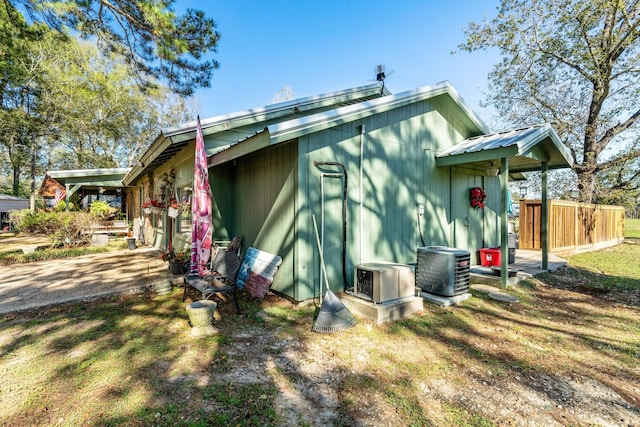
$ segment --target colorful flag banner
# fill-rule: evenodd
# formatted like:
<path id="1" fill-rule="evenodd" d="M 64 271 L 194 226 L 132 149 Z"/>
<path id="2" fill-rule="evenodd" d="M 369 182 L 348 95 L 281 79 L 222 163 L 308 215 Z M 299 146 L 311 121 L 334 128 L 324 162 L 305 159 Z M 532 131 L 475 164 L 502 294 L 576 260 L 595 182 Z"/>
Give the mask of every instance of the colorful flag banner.
<path id="1" fill-rule="evenodd" d="M 197 120 L 194 174 L 194 181 L 192 203 L 192 216 L 193 225 L 192 229 L 191 264 L 190 272 L 203 276 L 210 272 L 206 265 L 209 260 L 211 254 L 212 240 L 212 225 L 211 200 L 206 151 L 199 116 Z"/>
<path id="2" fill-rule="evenodd" d="M 54 202 L 54 207 L 58 205 L 59 202 L 64 200 L 66 196 L 66 191 L 64 190 L 56 189 L 55 193 Z"/>

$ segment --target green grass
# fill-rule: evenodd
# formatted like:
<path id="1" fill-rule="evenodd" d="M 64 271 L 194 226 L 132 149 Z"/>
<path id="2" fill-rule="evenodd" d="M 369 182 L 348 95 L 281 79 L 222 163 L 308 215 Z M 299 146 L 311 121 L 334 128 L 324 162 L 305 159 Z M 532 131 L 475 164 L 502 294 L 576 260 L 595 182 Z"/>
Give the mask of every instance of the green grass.
<path id="1" fill-rule="evenodd" d="M 628 238 L 640 239 L 640 219 L 630 219 L 628 217 L 625 221 L 625 237 Z"/>
<path id="2" fill-rule="evenodd" d="M 459 306 L 445 308 L 427 304 L 422 312 L 404 320 L 378 325 L 363 319 L 353 328 L 334 334 L 311 334 L 314 305 L 294 306 L 283 301 L 260 302 L 241 294 L 242 316 L 237 316 L 231 303 L 221 303 L 216 324 L 219 334 L 201 339 L 191 339 L 181 288 L 160 297 L 150 294 L 125 296 L 5 316 L 0 322 L 0 425 L 47 425 L 270 426 L 289 424 L 316 425 L 302 413 L 281 413 L 276 404 L 297 395 L 317 403 L 324 395 L 310 393 L 311 389 L 332 390 L 336 396 L 335 425 L 371 425 L 382 418 L 391 425 L 476 426 L 505 425 L 526 424 L 529 420 L 478 409 L 528 385 L 565 377 L 610 386 L 610 396 L 624 396 L 626 406 L 637 408 L 640 355 L 640 322 L 637 305 L 602 299 L 583 290 L 600 288 L 623 296 L 640 288 L 639 269 L 626 267 L 640 259 L 640 244 L 628 243 L 604 250 L 569 257 L 570 269 L 524 283 L 511 290 L 520 300 L 520 304 L 504 305 L 482 295 L 469 299 Z M 319 361 L 327 364 L 315 379 L 304 367 Z M 259 381 L 248 381 L 250 367 L 264 374 Z M 566 418 L 574 425 L 589 424 L 584 419 Z M 569 290 L 557 288 L 566 283 L 572 284 Z M 545 399 L 545 389 L 535 399 Z M 528 396 L 518 396 L 527 406 Z"/>
<path id="3" fill-rule="evenodd" d="M 0 412 L 0 425 L 42 425 L 54 422 L 47 412 L 55 407 L 55 413 L 61 414 L 62 425 L 198 425 L 277 425 L 277 417 L 273 410 L 274 388 L 269 385 L 230 386 L 223 390 L 219 385 L 200 386 L 194 383 L 209 370 L 221 342 L 229 342 L 223 335 L 195 341 L 189 337 L 183 305 L 177 291 L 166 296 L 128 297 L 110 299 L 95 303 L 71 305 L 42 318 L 37 317 L 26 322 L 13 322 L 6 320 L 0 324 L 0 382 L 11 387 L 0 393 L 5 406 Z M 212 408 L 202 402 L 216 401 L 220 408 Z M 12 411 L 12 405 L 21 409 L 17 412 Z"/>

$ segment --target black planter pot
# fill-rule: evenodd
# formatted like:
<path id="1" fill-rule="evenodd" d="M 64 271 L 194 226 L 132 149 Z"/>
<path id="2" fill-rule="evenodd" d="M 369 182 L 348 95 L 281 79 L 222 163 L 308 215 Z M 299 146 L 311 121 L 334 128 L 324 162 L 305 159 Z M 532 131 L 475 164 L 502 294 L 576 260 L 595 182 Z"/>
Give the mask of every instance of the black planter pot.
<path id="1" fill-rule="evenodd" d="M 134 238 L 127 238 L 128 248 L 130 250 L 135 250 L 136 248 L 136 239 Z"/>
<path id="2" fill-rule="evenodd" d="M 180 262 L 173 261 L 169 261 L 169 269 L 172 274 L 177 275 L 183 275 L 185 272 L 185 267 L 184 263 Z"/>

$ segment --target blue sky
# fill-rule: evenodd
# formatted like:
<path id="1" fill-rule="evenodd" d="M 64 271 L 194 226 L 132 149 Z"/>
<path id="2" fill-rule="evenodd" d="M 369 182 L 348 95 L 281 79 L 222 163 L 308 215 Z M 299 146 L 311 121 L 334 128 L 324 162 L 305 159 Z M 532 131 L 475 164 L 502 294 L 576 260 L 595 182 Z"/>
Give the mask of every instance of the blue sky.
<path id="1" fill-rule="evenodd" d="M 203 10 L 215 20 L 222 37 L 215 57 L 222 65 L 214 74 L 211 88 L 198 90 L 197 95 L 200 116 L 204 118 L 270 104 L 278 91 L 286 85 L 292 88 L 297 98 L 370 84 L 374 81 L 376 64 L 384 64 L 388 75 L 386 84 L 392 94 L 448 80 L 471 107 L 490 125 L 489 113 L 479 106 L 487 86 L 487 74 L 498 58 L 495 52 L 452 53 L 464 39 L 463 29 L 470 21 L 480 21 L 495 14 L 498 0 L 350 1 L 286 1 L 282 0 L 256 1 L 241 0 L 193 1 L 180 0 L 174 5 L 178 13 L 186 6 Z"/>

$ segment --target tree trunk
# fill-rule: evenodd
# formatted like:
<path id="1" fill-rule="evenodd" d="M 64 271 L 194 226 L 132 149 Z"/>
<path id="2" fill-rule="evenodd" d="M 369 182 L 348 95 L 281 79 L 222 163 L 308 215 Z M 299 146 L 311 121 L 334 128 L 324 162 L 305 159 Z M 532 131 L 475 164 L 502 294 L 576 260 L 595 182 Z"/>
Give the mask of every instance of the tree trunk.
<path id="1" fill-rule="evenodd" d="M 31 181 L 30 186 L 30 210 L 35 213 L 35 185 L 36 163 L 36 146 L 35 137 L 32 136 L 31 147 L 31 166 L 30 177 Z"/>
<path id="2" fill-rule="evenodd" d="M 13 169 L 13 178 L 12 195 L 15 196 L 19 196 L 20 175 L 20 171 L 18 167 L 14 166 Z"/>
<path id="3" fill-rule="evenodd" d="M 586 203 L 591 203 L 593 199 L 595 192 L 595 188 L 596 178 L 595 171 L 591 170 L 586 170 L 581 168 L 576 170 L 578 181 L 578 189 L 580 193 L 580 201 Z"/>

